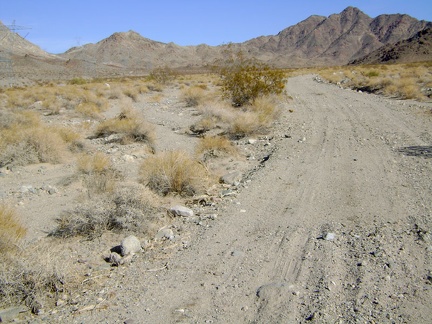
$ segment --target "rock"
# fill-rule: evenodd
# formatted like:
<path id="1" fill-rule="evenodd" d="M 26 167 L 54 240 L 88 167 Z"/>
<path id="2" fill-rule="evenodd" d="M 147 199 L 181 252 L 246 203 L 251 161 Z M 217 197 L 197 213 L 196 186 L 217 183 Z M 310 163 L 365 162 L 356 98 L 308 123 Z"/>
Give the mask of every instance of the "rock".
<path id="1" fill-rule="evenodd" d="M 142 251 L 141 244 L 139 240 L 136 236 L 132 235 L 131 235 L 122 240 L 120 248 L 121 248 L 121 255 L 124 256 L 134 253 L 137 253 Z"/>
<path id="2" fill-rule="evenodd" d="M 126 154 L 123 156 L 123 160 L 126 162 L 134 162 L 135 158 L 135 157 L 131 155 Z"/>
<path id="3" fill-rule="evenodd" d="M 174 234 L 172 230 L 168 228 L 163 228 L 159 230 L 155 237 L 155 239 L 159 239 L 158 240 L 162 239 L 166 239 L 173 240 L 174 238 Z"/>
<path id="4" fill-rule="evenodd" d="M 326 233 L 326 235 L 324 237 L 325 240 L 330 241 L 334 240 L 336 235 L 333 233 Z"/>
<path id="5" fill-rule="evenodd" d="M 176 205 L 170 209 L 170 212 L 175 216 L 190 217 L 194 216 L 194 211 L 184 206 L 178 205 Z"/>
<path id="6" fill-rule="evenodd" d="M 229 190 L 223 190 L 221 193 L 221 197 L 225 197 L 229 196 L 236 195 L 236 192 L 232 190 L 228 189 Z"/>
<path id="7" fill-rule="evenodd" d="M 116 252 L 112 252 L 109 257 L 109 261 L 112 265 L 116 266 L 120 265 L 122 260 L 121 256 L 117 253 Z"/>
<path id="8" fill-rule="evenodd" d="M 35 194 L 37 193 L 37 189 L 30 185 L 23 185 L 22 187 L 21 185 L 20 192 L 24 194 L 29 193 Z"/>
<path id="9" fill-rule="evenodd" d="M 225 175 L 220 178 L 220 181 L 226 184 L 238 186 L 236 185 L 239 185 L 242 179 L 242 173 L 238 171 L 234 171 Z"/>
<path id="10" fill-rule="evenodd" d="M 251 144 L 255 144 L 257 141 L 257 139 L 252 139 L 252 138 L 248 140 L 248 143 Z"/>
<path id="11" fill-rule="evenodd" d="M 49 185 L 45 185 L 40 188 L 44 191 L 45 191 L 51 195 L 52 195 L 58 192 L 58 189 L 56 187 Z"/>
<path id="12" fill-rule="evenodd" d="M 0 309 L 0 321 L 1 323 L 6 322 L 10 322 L 15 320 L 19 315 L 19 314 L 27 311 L 29 310 L 25 307 L 23 306 L 19 306 L 17 307 L 13 307 L 5 309 Z"/>

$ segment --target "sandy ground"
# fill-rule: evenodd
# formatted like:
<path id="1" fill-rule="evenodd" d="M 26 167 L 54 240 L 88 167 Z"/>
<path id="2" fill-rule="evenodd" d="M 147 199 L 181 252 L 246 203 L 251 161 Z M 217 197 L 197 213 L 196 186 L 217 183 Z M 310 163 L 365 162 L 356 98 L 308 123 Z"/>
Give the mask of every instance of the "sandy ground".
<path id="1" fill-rule="evenodd" d="M 215 206 L 196 207 L 201 216 L 217 214 L 217 219 L 202 217 L 200 223 L 177 218 L 171 226 L 177 239 L 161 243 L 157 251 L 147 251 L 137 256 L 131 264 L 109 270 L 97 286 L 83 287 L 78 304 L 65 305 L 37 317 L 35 321 L 75 323 L 304 323 L 429 323 L 431 319 L 432 243 L 431 227 L 432 195 L 432 104 L 402 101 L 341 89 L 335 86 L 317 82 L 309 75 L 289 79 L 286 92 L 294 98 L 286 106 L 269 139 L 257 144 L 256 150 L 267 159 L 261 162 L 262 155 L 252 162 L 240 161 L 237 167 L 252 169 L 232 196 L 226 197 Z M 138 107 L 165 137 L 159 143 L 159 149 L 182 148 L 193 151 L 194 139 L 177 131 L 193 123 L 196 113 L 174 102 L 161 103 L 147 114 L 144 106 Z M 33 238 L 40 237 L 53 226 L 54 213 L 72 204 L 77 195 L 71 187 L 58 201 L 59 206 L 47 210 L 46 221 L 42 223 L 29 215 L 36 215 L 47 204 L 56 205 L 55 195 L 39 196 L 37 204 L 23 198 L 22 205 L 29 223 L 34 225 Z M 31 180 L 25 175 L 46 173 L 41 165 L 34 169 L 25 168 L 2 177 L 2 183 L 18 188 Z M 11 189 L 4 186 L 4 196 Z M 56 168 L 47 166 L 50 173 Z"/>

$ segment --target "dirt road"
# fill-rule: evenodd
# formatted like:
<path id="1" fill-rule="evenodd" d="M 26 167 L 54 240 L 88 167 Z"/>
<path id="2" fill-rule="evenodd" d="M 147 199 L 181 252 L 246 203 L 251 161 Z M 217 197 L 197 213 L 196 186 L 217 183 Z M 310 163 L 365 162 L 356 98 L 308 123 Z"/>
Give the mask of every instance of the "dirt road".
<path id="1" fill-rule="evenodd" d="M 120 271 L 124 279 L 113 278 L 112 286 L 116 293 L 107 309 L 74 315 L 74 322 L 193 323 L 301 323 L 310 321 L 318 323 L 426 323 L 431 321 L 432 241 L 431 231 L 432 189 L 432 117 L 426 104 L 394 100 L 343 89 L 315 81 L 311 75 L 289 79 L 287 91 L 293 98 L 277 124 L 271 145 L 273 152 L 263 166 L 246 181 L 237 196 L 220 207 L 218 219 L 205 226 L 196 226 L 187 246 L 177 243 L 167 246 L 167 258 L 150 262 L 142 258 Z M 179 225 L 178 232 L 184 243 L 187 230 Z"/>

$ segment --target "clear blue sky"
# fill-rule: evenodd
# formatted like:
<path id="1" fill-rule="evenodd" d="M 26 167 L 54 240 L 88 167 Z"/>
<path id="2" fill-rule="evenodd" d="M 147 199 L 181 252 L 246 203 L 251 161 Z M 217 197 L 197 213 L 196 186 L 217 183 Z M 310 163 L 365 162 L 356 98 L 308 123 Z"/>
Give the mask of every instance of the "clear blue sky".
<path id="1" fill-rule="evenodd" d="M 165 43 L 173 42 L 179 45 L 196 45 L 200 44 L 217 45 L 230 42 L 242 42 L 263 35 L 272 35 L 315 14 L 325 16 L 335 13 L 339 13 L 348 6 L 357 7 L 372 18 L 382 14 L 404 13 L 416 18 L 432 21 L 432 0 L 305 0 L 301 1 L 281 0 L 268 1 L 246 0 L 124 0 L 102 0 L 0 0 L 0 20 L 3 24 L 10 25 L 15 21 L 15 25 L 32 28 L 18 32 L 28 40 L 51 53 L 61 53 L 74 46 L 98 42 L 116 32 L 135 31 L 147 38 Z"/>

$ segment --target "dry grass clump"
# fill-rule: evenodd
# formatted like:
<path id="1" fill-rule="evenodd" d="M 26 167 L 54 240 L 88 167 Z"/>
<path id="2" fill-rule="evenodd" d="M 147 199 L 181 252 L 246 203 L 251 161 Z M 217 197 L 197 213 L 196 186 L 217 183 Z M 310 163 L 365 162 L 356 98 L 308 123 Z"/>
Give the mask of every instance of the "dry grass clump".
<path id="1" fill-rule="evenodd" d="M 27 231 L 20 221 L 16 212 L 16 211 L 9 206 L 3 203 L 0 203 L 0 251 L 2 254 L 16 250 L 17 245 L 20 241 L 25 235 Z"/>
<path id="2" fill-rule="evenodd" d="M 46 126 L 41 123 L 38 116 L 34 112 L 28 111 L 19 111 L 15 113 L 4 110 L 0 112 L 0 117 L 4 117 L 3 121 L 0 125 L 0 166 L 11 165 L 23 165 L 46 162 L 51 163 L 58 163 L 62 161 L 67 152 L 67 146 L 61 135 L 52 128 Z"/>
<path id="3" fill-rule="evenodd" d="M 240 138 L 251 135 L 266 133 L 274 120 L 279 116 L 279 110 L 276 104 L 281 97 L 271 95 L 269 96 L 261 96 L 255 99 L 252 104 L 244 106 L 240 108 L 234 108 L 228 104 L 212 104 L 201 108 L 202 118 L 190 127 L 190 130 L 197 135 L 202 135 L 214 129 L 219 129 L 218 133 L 227 135 L 232 138 Z"/>
<path id="4" fill-rule="evenodd" d="M 201 87 L 197 86 L 194 86 L 186 88 L 182 91 L 182 97 L 183 101 L 185 101 L 187 107 L 194 107 L 199 105 L 204 101 L 205 97 L 205 90 Z"/>
<path id="5" fill-rule="evenodd" d="M 98 152 L 94 154 L 82 154 L 77 161 L 77 166 L 78 172 L 84 176 L 83 181 L 86 188 L 87 188 L 89 197 L 93 197 L 94 195 L 113 192 L 116 187 L 118 181 L 121 177 L 118 171 L 117 172 L 108 156 L 101 152 Z"/>
<path id="6" fill-rule="evenodd" d="M 125 106 L 117 117 L 106 120 L 100 123 L 97 127 L 95 133 L 95 137 L 106 137 L 115 134 L 119 135 L 117 141 L 123 144 L 127 144 L 133 142 L 143 142 L 149 145 L 153 149 L 155 138 L 154 129 L 151 124 L 147 123 L 139 113 L 130 106 Z"/>
<path id="7" fill-rule="evenodd" d="M 18 109 L 38 108 L 46 111 L 50 114 L 59 114 L 62 109 L 71 110 L 75 110 L 86 117 L 98 118 L 101 112 L 105 111 L 108 107 L 108 102 L 100 85 L 93 85 L 85 84 L 86 85 L 38 86 L 28 87 L 21 89 L 11 89 L 4 92 L 7 98 L 7 107 L 15 109 L 20 108 Z"/>
<path id="8" fill-rule="evenodd" d="M 204 157 L 204 160 L 209 157 L 217 157 L 221 156 L 234 155 L 237 151 L 235 147 L 232 143 L 227 137 L 223 136 L 206 136 L 201 138 L 197 146 L 196 150 L 196 154 Z"/>
<path id="9" fill-rule="evenodd" d="M 172 151 L 168 152 L 164 152 L 148 158 L 140 165 L 140 181 L 152 190 L 160 195 L 177 194 L 184 196 L 191 196 L 205 192 L 205 191 L 211 180 L 205 167 L 197 161 L 191 158 L 187 153 L 180 151 Z"/>
<path id="10" fill-rule="evenodd" d="M 57 126 L 59 127 L 50 127 L 53 131 L 59 135 L 68 147 L 70 151 L 74 152 L 78 152 L 83 150 L 84 148 L 83 138 L 81 134 L 76 132 L 70 128 L 62 126 Z"/>
<path id="11" fill-rule="evenodd" d="M 163 220 L 162 212 L 156 206 L 158 199 L 144 187 L 140 186 L 125 186 L 118 188 L 112 195 L 103 195 L 79 205 L 73 209 L 65 212 L 57 219 L 57 228 L 50 234 L 53 236 L 66 238 L 67 237 L 82 236 L 92 239 L 100 236 L 103 232 L 110 231 L 121 231 L 137 233 L 153 236 L 157 227 Z"/>
<path id="12" fill-rule="evenodd" d="M 157 83 L 162 84 L 166 84 L 176 79 L 177 73 L 169 67 L 165 66 L 166 67 L 158 67 L 154 69 L 150 72 L 149 79 Z"/>
<path id="13" fill-rule="evenodd" d="M 39 314 L 50 300 L 53 305 L 57 296 L 64 291 L 64 286 L 65 280 L 63 275 L 53 266 L 51 261 L 43 256 L 47 252 L 35 251 L 33 255 L 29 255 L 30 253 L 24 251 L 12 256 L 3 256 L 3 260 L 0 265 L 0 308 L 9 307 L 13 305 L 22 304 L 26 305 L 33 313 Z"/>
<path id="14" fill-rule="evenodd" d="M 320 70 L 319 73 L 325 79 L 340 86 L 373 93 L 404 99 L 413 99 L 422 101 L 432 97 L 432 91 L 429 90 L 432 83 L 432 64 L 426 62 L 421 63 L 399 64 L 376 65 L 358 66 L 349 66 L 334 68 L 328 68 Z"/>

